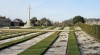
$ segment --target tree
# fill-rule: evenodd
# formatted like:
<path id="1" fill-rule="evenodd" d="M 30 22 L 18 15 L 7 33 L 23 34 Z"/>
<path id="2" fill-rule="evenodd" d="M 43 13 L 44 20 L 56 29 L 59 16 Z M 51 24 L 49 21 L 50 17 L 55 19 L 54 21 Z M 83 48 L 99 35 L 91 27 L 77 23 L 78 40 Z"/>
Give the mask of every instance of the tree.
<path id="1" fill-rule="evenodd" d="M 70 20 L 65 20 L 62 22 L 62 26 L 68 26 L 73 25 L 73 19 L 68 19 Z"/>
<path id="2" fill-rule="evenodd" d="M 31 21 L 33 25 L 37 25 L 34 23 L 37 21 L 37 17 L 32 17 Z"/>
<path id="3" fill-rule="evenodd" d="M 75 16 L 73 19 L 73 23 L 75 24 L 79 22 L 85 23 L 85 21 L 83 17 L 79 16 Z"/>
<path id="4" fill-rule="evenodd" d="M 46 19 L 45 17 L 40 20 L 40 24 L 46 26 L 50 26 L 51 25 L 51 21 L 48 19 Z"/>
<path id="5" fill-rule="evenodd" d="M 40 21 L 38 19 L 35 23 L 36 26 L 40 26 Z"/>
<path id="6" fill-rule="evenodd" d="M 55 22 L 54 21 L 53 26 L 60 26 L 60 23 L 59 22 Z"/>
<path id="7" fill-rule="evenodd" d="M 48 20 L 44 22 L 44 25 L 47 26 L 51 26 L 51 21 Z"/>
<path id="8" fill-rule="evenodd" d="M 41 25 L 44 25 L 44 22 L 46 22 L 46 18 L 45 17 L 41 19 L 40 22 Z"/>

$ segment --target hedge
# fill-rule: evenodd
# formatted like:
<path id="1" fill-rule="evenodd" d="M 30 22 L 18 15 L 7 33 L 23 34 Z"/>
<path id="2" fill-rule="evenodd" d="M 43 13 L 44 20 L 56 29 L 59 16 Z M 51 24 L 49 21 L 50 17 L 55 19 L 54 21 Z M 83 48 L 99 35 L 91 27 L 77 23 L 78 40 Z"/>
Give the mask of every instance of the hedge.
<path id="1" fill-rule="evenodd" d="M 77 23 L 83 30 L 94 37 L 98 39 L 100 39 L 100 25 L 90 25 L 82 23 Z"/>

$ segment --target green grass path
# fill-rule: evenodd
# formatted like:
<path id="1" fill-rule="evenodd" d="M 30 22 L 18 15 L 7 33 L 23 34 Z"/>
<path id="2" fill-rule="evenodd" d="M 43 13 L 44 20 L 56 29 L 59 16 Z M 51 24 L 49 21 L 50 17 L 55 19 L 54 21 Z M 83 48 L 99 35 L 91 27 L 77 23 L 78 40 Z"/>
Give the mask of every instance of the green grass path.
<path id="1" fill-rule="evenodd" d="M 17 55 L 41 55 L 48 47 L 49 49 L 49 47 L 52 43 L 58 36 L 59 32 L 55 32 L 55 33 L 44 39 L 35 45 L 32 46 L 21 53 Z"/>
<path id="2" fill-rule="evenodd" d="M 69 36 L 68 43 L 68 47 L 67 52 L 68 50 L 68 55 L 80 55 L 80 53 L 76 40 L 75 36 L 74 31 L 70 31 Z M 74 30 L 74 27 L 70 27 L 70 30 Z"/>

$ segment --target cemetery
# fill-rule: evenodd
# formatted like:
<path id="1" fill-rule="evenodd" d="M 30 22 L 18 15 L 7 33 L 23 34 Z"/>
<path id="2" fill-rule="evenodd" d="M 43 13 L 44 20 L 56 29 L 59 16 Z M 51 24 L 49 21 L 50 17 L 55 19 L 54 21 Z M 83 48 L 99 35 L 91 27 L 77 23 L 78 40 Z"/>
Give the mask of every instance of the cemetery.
<path id="1" fill-rule="evenodd" d="M 100 32 L 97 30 L 100 30 L 99 27 L 99 25 L 90 25 L 83 23 L 78 22 L 78 23 L 75 21 L 74 23 L 74 19 L 75 20 L 80 17 L 81 18 L 83 17 L 77 16 L 73 18 L 73 22 L 74 24 L 74 25 L 58 26 L 33 26 L 31 22 L 30 17 L 27 21 L 27 22 L 24 26 L 20 26 L 22 27 L 15 29 L 17 28 L 9 28 L 11 29 L 5 28 L 0 28 L 0 55 L 100 55 L 100 41 L 99 43 L 100 36 Z M 94 30 L 91 29 L 95 28 L 94 29 Z M 87 29 L 88 28 L 90 29 Z"/>
<path id="2" fill-rule="evenodd" d="M 82 55 L 100 55 L 100 42 L 98 42 L 96 38 L 92 37 L 84 32 L 85 31 L 76 31 L 75 34 L 76 34 L 76 38 L 78 42 L 79 48 Z M 74 28 L 77 29 L 77 30 L 82 28 L 79 27 Z"/>
<path id="3" fill-rule="evenodd" d="M 30 16 L 29 14 L 29 18 L 24 26 L 16 26 L 20 28 L 16 28 L 12 26 L 14 28 L 0 28 L 0 55 L 100 55 L 100 31 L 99 30 L 100 26 L 98 25 L 91 25 L 83 23 L 85 22 L 83 17 L 79 16 L 75 16 L 73 19 L 73 25 L 71 22 L 70 25 L 65 25 L 61 24 L 56 26 L 54 25 L 48 26 L 47 23 L 45 24 L 44 20 L 48 20 L 45 18 L 42 19 L 42 20 L 45 25 L 38 26 L 34 26 L 31 21 Z M 30 14 L 30 10 L 29 8 L 29 12 Z"/>
<path id="4" fill-rule="evenodd" d="M 52 26 L 50 27 L 51 26 L 40 29 L 35 29 L 38 30 L 46 30 L 42 32 L 40 31 L 17 31 L 15 28 L 16 32 L 15 30 L 14 32 L 9 29 L 6 31 L 1 30 L 2 35 L 1 33 L 0 35 L 1 36 L 0 38 L 0 55 L 90 55 L 94 54 L 95 55 L 99 55 L 100 53 L 100 42 L 98 42 L 98 40 L 94 37 L 92 37 L 84 31 L 78 26 L 74 26 L 58 27 L 54 27 Z M 49 30 L 54 30 L 52 31 Z"/>
<path id="5" fill-rule="evenodd" d="M 0 0 L 0 55 L 100 55 L 100 1 L 98 0 L 80 0 L 82 1 L 76 0 Z"/>

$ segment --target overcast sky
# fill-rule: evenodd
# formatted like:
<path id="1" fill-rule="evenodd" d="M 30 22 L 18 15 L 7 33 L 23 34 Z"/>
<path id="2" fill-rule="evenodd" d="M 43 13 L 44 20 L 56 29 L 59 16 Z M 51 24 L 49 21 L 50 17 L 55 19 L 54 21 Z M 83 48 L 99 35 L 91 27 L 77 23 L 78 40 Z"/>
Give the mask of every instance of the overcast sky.
<path id="1" fill-rule="evenodd" d="M 0 0 L 0 15 L 2 16 L 6 16 L 13 20 L 13 19 L 17 18 L 21 18 L 24 22 L 25 21 L 28 19 L 28 6 L 30 5 L 32 9 L 31 10 L 31 17 L 37 17 L 38 19 L 42 19 L 40 18 L 44 17 L 48 18 L 54 21 L 62 21 L 67 19 L 72 18 L 77 15 L 80 15 L 87 18 L 100 18 L 100 0 Z"/>

